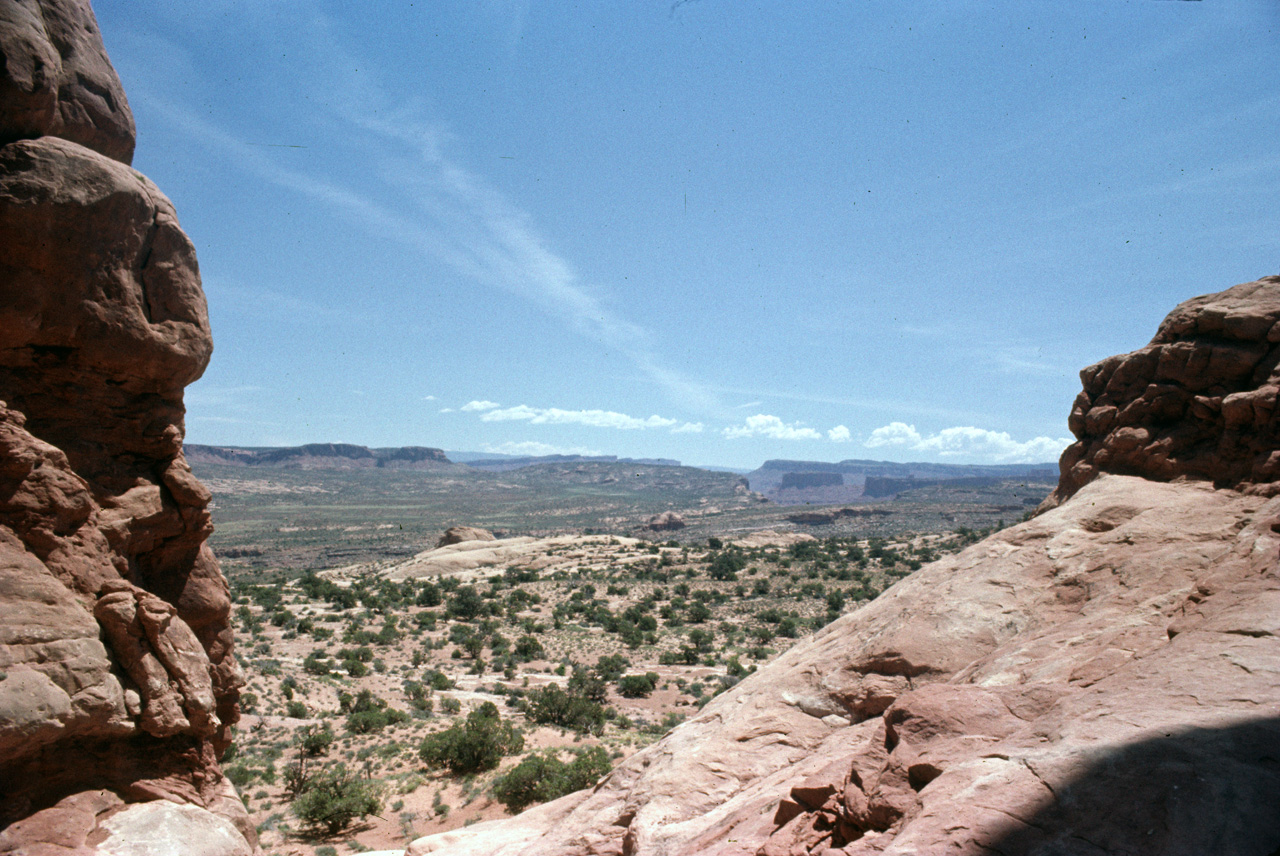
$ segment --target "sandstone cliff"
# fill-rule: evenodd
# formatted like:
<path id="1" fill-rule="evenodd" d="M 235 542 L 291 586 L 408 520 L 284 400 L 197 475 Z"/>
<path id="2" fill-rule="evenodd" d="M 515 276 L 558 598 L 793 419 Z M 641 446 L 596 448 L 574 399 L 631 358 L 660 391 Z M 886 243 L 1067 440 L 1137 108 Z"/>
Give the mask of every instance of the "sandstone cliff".
<path id="1" fill-rule="evenodd" d="M 410 854 L 509 856 L 516 854 L 763 854 L 769 856 L 860 854 L 1272 854 L 1280 847 L 1280 509 L 1275 482 L 1274 370 L 1280 351 L 1269 332 L 1280 315 L 1280 277 L 1184 303 L 1165 321 L 1151 346 L 1086 369 L 1071 424 L 1081 441 L 1063 455 L 1061 484 L 1040 515 L 921 570 L 870 604 L 840 619 L 710 704 L 699 715 L 626 762 L 598 785 L 515 817 L 417 840 Z"/>
<path id="2" fill-rule="evenodd" d="M 84 0 L 13 0 L 0 8 L 0 410 L 0 853 L 168 852 L 179 842 L 204 841 L 202 853 L 251 853 L 255 837 L 242 805 L 216 764 L 237 716 L 239 676 L 232 652 L 227 585 L 205 540 L 211 531 L 208 491 L 193 477 L 182 455 L 183 388 L 203 372 L 212 347 L 195 254 L 167 198 L 130 166 L 135 128 L 123 91 L 105 55 L 92 11 Z"/>

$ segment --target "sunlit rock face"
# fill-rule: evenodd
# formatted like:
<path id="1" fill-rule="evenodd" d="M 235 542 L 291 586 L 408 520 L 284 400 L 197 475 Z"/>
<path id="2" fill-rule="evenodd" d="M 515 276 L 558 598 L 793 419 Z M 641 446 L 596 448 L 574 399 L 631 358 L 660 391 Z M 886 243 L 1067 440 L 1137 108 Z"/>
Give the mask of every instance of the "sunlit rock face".
<path id="1" fill-rule="evenodd" d="M 130 166 L 135 130 L 124 92 L 105 54 L 90 5 L 76 0 L 12 0 L 0 9 L 0 255 L 0 680 L 0 852 L 90 852 L 109 839 L 112 852 L 128 852 L 115 830 L 138 812 L 132 806 L 157 800 L 188 806 L 168 820 L 219 829 L 231 852 L 252 852 L 254 835 L 242 805 L 216 763 L 237 717 L 239 675 L 233 656 L 227 585 L 205 540 L 210 533 L 209 493 L 192 475 L 182 455 L 183 388 L 202 374 L 213 348 L 195 255 L 167 197 Z"/>
<path id="2" fill-rule="evenodd" d="M 1280 530 L 1280 504 L 1271 467 L 1278 450 L 1273 413 L 1280 278 L 1270 278 L 1184 303 L 1166 320 L 1149 348 L 1089 367 L 1071 425 L 1081 440 L 1063 456 L 1061 484 L 1039 515 L 916 572 L 864 607 L 839 619 L 721 696 L 665 738 L 628 759 L 599 785 L 507 819 L 417 840 L 410 854 L 501 856 L 556 854 L 831 856 L 861 854 L 1268 854 L 1280 848 Z"/>

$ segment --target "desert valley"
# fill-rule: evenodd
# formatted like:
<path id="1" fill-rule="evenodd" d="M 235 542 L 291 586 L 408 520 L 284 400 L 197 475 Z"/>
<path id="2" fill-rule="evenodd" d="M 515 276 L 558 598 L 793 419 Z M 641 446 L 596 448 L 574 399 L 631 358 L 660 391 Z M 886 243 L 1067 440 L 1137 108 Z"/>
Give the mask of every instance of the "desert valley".
<path id="1" fill-rule="evenodd" d="M 333 443 L 258 448 L 185 443 L 184 390 L 206 369 L 213 342 L 194 249 L 166 196 L 131 164 L 134 118 L 85 0 L 30 0 L 0 14 L 0 477 L 0 855 L 330 856 L 370 850 L 417 856 L 865 856 L 876 854 L 1237 854 L 1280 854 L 1280 275 L 1207 292 L 1171 307 L 1147 346 L 1083 367 L 1079 395 L 1061 404 L 1073 441 L 1056 464 L 961 464 L 771 459 L 748 473 L 597 454 L 509 455 Z"/>

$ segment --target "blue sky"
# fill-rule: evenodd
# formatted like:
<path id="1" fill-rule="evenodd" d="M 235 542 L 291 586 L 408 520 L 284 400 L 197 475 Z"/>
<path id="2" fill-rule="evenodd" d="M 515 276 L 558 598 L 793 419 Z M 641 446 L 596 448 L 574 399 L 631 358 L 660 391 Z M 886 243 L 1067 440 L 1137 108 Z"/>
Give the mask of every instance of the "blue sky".
<path id="1" fill-rule="evenodd" d="M 1082 366 L 1143 345 L 1178 301 L 1280 271 L 1280 62 L 1280 5 L 1272 0 L 760 3 L 708 0 L 577 4 L 482 0 L 351 3 L 316 0 L 110 0 L 95 11 L 139 124 L 135 165 L 169 194 L 197 248 L 216 341 L 211 367 L 187 392 L 189 442 L 235 445 L 287 445 L 326 441 L 518 453 L 590 452 L 752 468 L 766 458 L 928 460 L 976 463 L 1054 460 L 1069 438 L 1065 423 Z"/>

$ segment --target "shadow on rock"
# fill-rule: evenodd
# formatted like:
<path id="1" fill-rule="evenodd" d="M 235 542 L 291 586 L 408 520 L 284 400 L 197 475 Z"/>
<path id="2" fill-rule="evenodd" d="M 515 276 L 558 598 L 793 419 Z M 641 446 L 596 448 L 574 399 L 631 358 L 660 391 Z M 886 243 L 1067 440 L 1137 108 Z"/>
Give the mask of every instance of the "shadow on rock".
<path id="1" fill-rule="evenodd" d="M 1064 787 L 1056 786 L 1054 802 L 1024 822 L 1013 821 L 987 845 L 992 852 L 1012 856 L 1148 854 L 1199 856 L 1277 856 L 1280 852 L 1280 716 L 1217 728 L 1192 728 L 1100 753 L 1084 772 Z"/>

